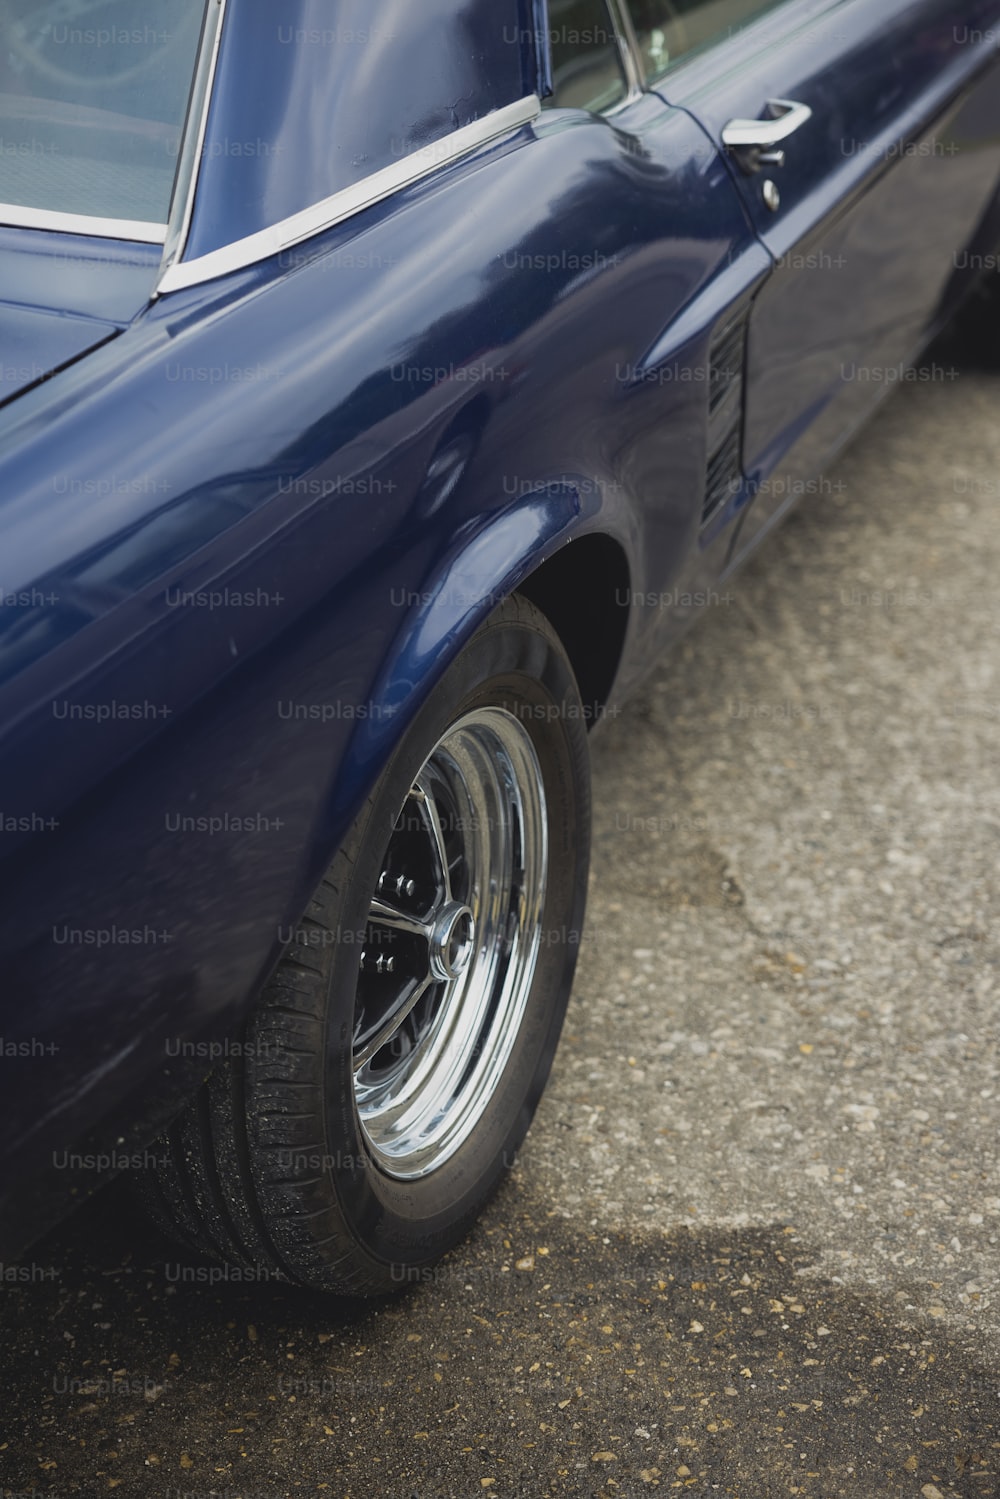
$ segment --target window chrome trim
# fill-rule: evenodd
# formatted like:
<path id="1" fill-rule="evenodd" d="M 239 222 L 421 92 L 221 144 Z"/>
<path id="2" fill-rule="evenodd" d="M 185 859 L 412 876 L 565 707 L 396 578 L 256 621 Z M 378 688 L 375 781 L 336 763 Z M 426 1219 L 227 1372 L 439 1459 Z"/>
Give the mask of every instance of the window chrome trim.
<path id="1" fill-rule="evenodd" d="M 587 113 L 602 119 L 612 119 L 645 95 L 639 60 L 638 46 L 626 6 L 619 0 L 605 0 L 605 11 L 615 36 L 625 91 L 623 95 L 612 104 L 600 109 L 587 109 L 582 106 L 555 106 L 560 109 L 569 109 L 579 113 Z M 550 33 L 546 32 L 544 36 L 544 46 L 548 66 L 551 72 L 551 48 Z M 539 52 L 538 61 L 541 66 L 542 58 Z M 552 97 L 553 89 L 547 97 Z M 541 34 L 538 41 L 543 41 Z"/>
<path id="2" fill-rule="evenodd" d="M 158 296 L 206 282 L 266 260 L 333 227 L 480 148 L 535 120 L 541 111 L 541 100 L 535 94 L 495 111 L 418 150 L 357 183 L 304 210 L 258 232 L 188 262 L 176 261 L 162 272 L 154 296 Z"/>
<path id="3" fill-rule="evenodd" d="M 184 128 L 164 242 L 164 255 L 160 270 L 160 278 L 183 257 L 193 217 L 195 197 L 207 131 L 228 0 L 208 0 L 203 26 L 203 32 L 189 106 Z"/>
<path id="4" fill-rule="evenodd" d="M 627 97 L 621 104 L 630 104 L 643 94 L 645 86 L 640 50 L 627 3 L 623 0 L 608 0 L 608 6 L 616 32 L 627 85 Z"/>
<path id="5" fill-rule="evenodd" d="M 542 100 L 552 96 L 553 91 L 553 80 L 551 35 L 546 0 L 531 0 L 531 14 L 534 31 L 532 50 L 535 62 L 537 93 Z"/>
<path id="6" fill-rule="evenodd" d="M 167 224 L 148 221 L 140 221 L 76 214 L 11 204 L 0 203 L 0 225 L 153 244 L 163 244 L 167 231 Z"/>

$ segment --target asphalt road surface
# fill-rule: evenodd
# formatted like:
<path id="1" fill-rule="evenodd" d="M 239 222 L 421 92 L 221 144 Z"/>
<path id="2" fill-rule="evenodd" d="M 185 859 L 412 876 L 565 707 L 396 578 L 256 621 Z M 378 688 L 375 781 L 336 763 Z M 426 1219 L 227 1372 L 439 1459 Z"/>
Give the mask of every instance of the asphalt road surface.
<path id="1" fill-rule="evenodd" d="M 4 1281 L 0 1301 L 0 1491 L 21 1495 L 373 1499 L 638 1495 L 983 1496 L 1000 1494 L 1000 1217 L 997 922 L 1000 741 L 1000 377 L 972 373 L 903 387 L 825 484 L 763 549 L 595 745 L 596 840 L 591 905 L 576 991 L 550 1089 L 511 1180 L 470 1241 L 425 1282 L 388 1304 L 355 1306 L 212 1277 L 146 1226 L 118 1184 L 33 1251 L 30 1281 Z"/>

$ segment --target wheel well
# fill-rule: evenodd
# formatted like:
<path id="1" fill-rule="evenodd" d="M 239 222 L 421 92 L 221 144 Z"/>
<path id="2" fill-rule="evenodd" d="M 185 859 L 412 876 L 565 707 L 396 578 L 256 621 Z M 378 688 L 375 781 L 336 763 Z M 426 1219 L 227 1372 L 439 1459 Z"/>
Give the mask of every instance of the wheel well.
<path id="1" fill-rule="evenodd" d="M 608 700 L 622 655 L 628 619 L 629 572 L 626 556 L 618 543 L 604 535 L 588 535 L 568 544 L 524 580 L 518 590 L 543 612 L 559 635 L 575 672 L 583 703 L 601 709 Z"/>

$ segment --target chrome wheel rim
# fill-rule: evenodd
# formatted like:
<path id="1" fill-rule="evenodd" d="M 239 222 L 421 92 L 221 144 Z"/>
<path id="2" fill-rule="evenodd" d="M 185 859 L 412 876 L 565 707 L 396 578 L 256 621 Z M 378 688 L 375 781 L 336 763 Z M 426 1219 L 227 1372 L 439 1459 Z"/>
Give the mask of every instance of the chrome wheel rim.
<path id="1" fill-rule="evenodd" d="M 538 957 L 548 862 L 546 807 L 543 777 L 532 740 L 520 721 L 506 709 L 491 707 L 469 712 L 450 727 L 422 766 L 396 819 L 369 908 L 355 1004 L 352 1067 L 356 1108 L 365 1149 L 384 1173 L 402 1180 L 418 1179 L 437 1169 L 460 1148 L 485 1113 L 512 1052 L 525 1012 Z"/>

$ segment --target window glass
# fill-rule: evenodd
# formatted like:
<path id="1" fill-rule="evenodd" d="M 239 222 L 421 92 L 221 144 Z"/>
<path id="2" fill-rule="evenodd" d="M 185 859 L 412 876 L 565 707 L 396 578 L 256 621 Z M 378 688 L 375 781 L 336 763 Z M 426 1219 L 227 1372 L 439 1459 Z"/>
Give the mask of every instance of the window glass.
<path id="1" fill-rule="evenodd" d="M 0 0 L 0 202 L 48 211 L 158 223 L 166 221 L 202 25 L 204 0 L 90 0 L 89 4 L 52 0 Z"/>
<path id="2" fill-rule="evenodd" d="M 648 79 L 656 79 L 683 58 L 712 44 L 729 38 L 786 0 L 628 0 Z"/>
<path id="3" fill-rule="evenodd" d="M 549 106 L 577 108 L 598 112 L 611 108 L 626 96 L 627 86 L 617 34 L 605 0 L 549 0 L 549 30 L 553 72 L 553 95 L 544 102 Z"/>

